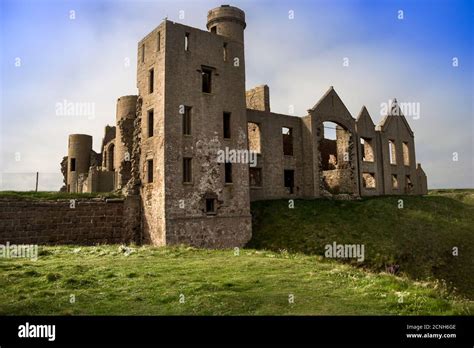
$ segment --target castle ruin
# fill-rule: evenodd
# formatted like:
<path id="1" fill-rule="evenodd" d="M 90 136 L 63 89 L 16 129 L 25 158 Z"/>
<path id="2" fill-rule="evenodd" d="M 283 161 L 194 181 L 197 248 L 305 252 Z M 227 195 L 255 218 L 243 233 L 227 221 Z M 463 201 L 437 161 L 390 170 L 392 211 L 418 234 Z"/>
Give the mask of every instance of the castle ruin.
<path id="1" fill-rule="evenodd" d="M 206 31 L 165 20 L 138 43 L 137 85 L 138 95 L 120 97 L 117 102 L 115 127 L 106 126 L 100 154 L 92 150 L 92 136 L 75 133 L 69 136 L 68 154 L 61 163 L 65 184 L 63 189 L 69 192 L 100 192 L 119 191 L 138 200 L 141 240 L 155 245 L 186 244 L 202 247 L 228 247 L 243 246 L 251 237 L 250 202 L 257 200 L 329 197 L 346 198 L 384 195 L 427 194 L 427 177 L 415 158 L 414 134 L 396 102 L 376 127 L 367 109 L 363 106 L 357 118 L 353 118 L 333 87 L 302 117 L 274 113 L 270 111 L 269 87 L 265 85 L 245 91 L 244 32 L 246 25 L 244 12 L 236 7 L 223 5 L 208 12 Z M 240 161 L 218 162 L 219 152 L 225 149 L 239 153 L 254 153 L 257 161 L 251 164 Z M 335 139 L 325 138 L 326 122 L 334 123 Z"/>

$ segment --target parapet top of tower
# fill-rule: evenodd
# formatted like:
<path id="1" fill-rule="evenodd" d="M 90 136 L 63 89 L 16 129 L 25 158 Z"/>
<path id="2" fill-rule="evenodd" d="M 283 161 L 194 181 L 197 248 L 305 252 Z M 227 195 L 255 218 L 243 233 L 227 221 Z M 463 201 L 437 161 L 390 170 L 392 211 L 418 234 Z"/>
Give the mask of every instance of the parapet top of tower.
<path id="1" fill-rule="evenodd" d="M 221 6 L 208 11 L 207 22 L 207 29 L 209 30 L 216 24 L 220 22 L 228 21 L 232 22 L 236 22 L 243 26 L 244 30 L 246 26 L 245 17 L 245 12 L 242 10 L 236 7 L 228 5 L 221 5 Z"/>

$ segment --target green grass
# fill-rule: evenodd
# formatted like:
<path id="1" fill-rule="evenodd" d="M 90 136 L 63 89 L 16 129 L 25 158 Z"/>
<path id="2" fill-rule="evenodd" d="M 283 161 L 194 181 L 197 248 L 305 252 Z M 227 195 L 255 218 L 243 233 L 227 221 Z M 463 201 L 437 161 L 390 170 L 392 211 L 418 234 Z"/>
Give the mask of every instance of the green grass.
<path id="1" fill-rule="evenodd" d="M 0 191 L 0 198 L 16 198 L 39 199 L 53 200 L 62 199 L 79 199 L 102 198 L 120 198 L 121 196 L 117 194 L 112 192 L 102 193 L 75 193 L 47 191 L 41 191 L 37 192 L 33 191 Z"/>
<path id="2" fill-rule="evenodd" d="M 0 315 L 277 315 L 472 315 L 474 311 L 473 293 L 474 227 L 474 190 L 437 190 L 424 197 L 380 197 L 356 201 L 296 200 L 294 209 L 288 209 L 288 201 L 253 202 L 253 237 L 248 246 L 236 257 L 233 250 L 200 250 L 184 247 L 170 247 L 132 246 L 133 252 L 127 256 L 118 245 L 86 247 L 72 246 L 42 247 L 38 261 L 0 258 Z M 341 244 L 365 244 L 366 261 L 345 263 L 323 258 L 324 246 L 334 241 Z M 386 265 L 400 264 L 400 272 L 397 276 L 384 273 Z M 459 256 L 452 256 L 452 246 L 459 247 Z M 403 199 L 404 209 L 398 209 L 399 199 Z M 289 295 L 294 295 L 295 303 L 289 303 Z M 180 295 L 184 295 L 184 303 L 180 303 Z M 76 302 L 69 302 L 72 294 Z"/>
<path id="3" fill-rule="evenodd" d="M 442 284 L 431 282 L 415 282 L 408 279 L 383 273 L 377 274 L 333 261 L 324 261 L 320 256 L 242 249 L 237 257 L 232 250 L 200 250 L 183 247 L 133 247 L 131 255 L 124 254 L 116 244 L 109 246 L 83 247 L 66 246 L 42 248 L 38 261 L 22 259 L 0 259 L 0 315 L 227 315 L 438 315 L 473 314 L 473 302 L 448 294 Z M 289 303 L 290 294 L 294 295 L 294 303 Z M 75 296 L 75 303 L 70 303 L 71 295 Z M 180 295 L 184 295 L 184 303 L 180 303 Z"/>
<path id="4" fill-rule="evenodd" d="M 285 249 L 292 253 L 299 252 L 311 255 L 324 255 L 324 246 L 335 241 L 340 244 L 364 244 L 366 257 L 363 263 L 351 262 L 356 266 L 362 266 L 374 271 L 384 271 L 388 265 L 399 265 L 401 273 L 413 279 L 445 281 L 450 290 L 472 299 L 474 294 L 474 190 L 436 190 L 430 192 L 428 196 L 395 196 L 364 199 L 360 201 L 308 200 L 296 200 L 294 209 L 289 209 L 287 200 L 255 202 L 252 206 L 254 220 L 253 229 L 253 238 L 248 247 L 259 249 L 278 250 Z M 452 247 L 459 248 L 459 256 L 453 256 Z M 398 209 L 399 199 L 403 200 L 403 209 Z"/>

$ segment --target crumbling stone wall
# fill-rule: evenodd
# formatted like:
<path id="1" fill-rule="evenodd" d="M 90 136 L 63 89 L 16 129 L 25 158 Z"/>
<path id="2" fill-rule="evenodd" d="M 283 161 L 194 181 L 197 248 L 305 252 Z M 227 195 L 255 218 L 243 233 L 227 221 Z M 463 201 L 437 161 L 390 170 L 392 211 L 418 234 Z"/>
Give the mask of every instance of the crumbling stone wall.
<path id="1" fill-rule="evenodd" d="M 356 127 L 358 138 L 357 144 L 360 144 L 359 157 L 360 179 L 361 183 L 360 190 L 362 196 L 374 196 L 383 194 L 384 179 L 382 173 L 382 157 L 378 132 L 376 132 L 374 123 L 365 105 L 361 110 L 356 121 Z M 366 144 L 362 147 L 360 139 L 364 139 Z"/>
<path id="2" fill-rule="evenodd" d="M 127 118 L 118 121 L 117 126 L 120 129 L 120 133 L 124 135 L 121 138 L 122 146 L 127 150 L 124 154 L 123 159 L 117 158 L 119 164 L 116 168 L 118 181 L 116 185 L 118 189 L 122 188 L 131 178 L 131 172 L 132 168 L 131 159 L 131 150 L 133 146 L 133 142 L 134 126 L 135 120 Z"/>
<path id="3" fill-rule="evenodd" d="M 122 199 L 111 199 L 107 200 L 99 199 L 76 200 L 73 207 L 70 200 L 35 200 L 20 198 L 0 198 L 0 245 L 9 242 L 13 244 L 72 244 L 91 245 L 99 243 L 129 243 L 135 240 L 134 230 L 136 226 L 133 217 L 137 214 L 132 202 L 127 202 Z"/>
<path id="4" fill-rule="evenodd" d="M 133 122 L 132 145 L 131 157 L 130 166 L 131 166 L 130 173 L 130 178 L 124 188 L 123 193 L 127 195 L 140 195 L 141 177 L 140 172 L 141 150 L 142 128 L 142 109 L 143 99 L 139 96 L 137 100 L 136 109 L 136 116 Z"/>
<path id="5" fill-rule="evenodd" d="M 353 194 L 353 184 L 351 174 L 351 169 L 335 169 L 333 170 L 323 171 L 323 181 L 324 189 L 333 194 Z"/>
<path id="6" fill-rule="evenodd" d="M 250 187 L 250 196 L 251 200 L 287 198 L 301 198 L 308 194 L 305 191 L 305 174 L 303 167 L 305 164 L 305 159 L 303 151 L 303 128 L 299 117 L 279 114 L 270 112 L 247 109 L 247 122 L 250 124 L 254 123 L 259 125 L 261 132 L 261 155 L 258 156 L 257 167 L 262 169 L 262 185 L 259 187 Z M 292 149 L 293 155 L 284 155 L 284 143 L 282 131 L 283 127 L 292 129 Z M 289 193 L 285 187 L 284 178 L 284 170 L 294 170 L 294 182 L 293 193 Z"/>
<path id="7" fill-rule="evenodd" d="M 253 151 L 257 153 L 261 153 L 261 132 L 260 128 L 258 124 L 252 122 L 248 122 L 248 147 L 250 151 Z"/>
<path id="8" fill-rule="evenodd" d="M 64 156 L 60 164 L 61 170 L 61 172 L 63 176 L 63 184 L 64 184 L 60 189 L 61 192 L 66 192 L 67 190 L 67 185 L 68 181 L 67 178 L 68 160 L 68 156 Z"/>
<path id="9" fill-rule="evenodd" d="M 321 152 L 322 168 L 324 170 L 329 170 L 336 169 L 337 161 L 335 156 L 337 153 L 337 144 L 335 140 L 322 138 L 321 141 L 320 146 L 319 148 Z"/>
<path id="10" fill-rule="evenodd" d="M 313 157 L 317 164 L 315 168 L 315 179 L 319 184 L 319 190 L 314 192 L 315 196 L 331 196 L 333 193 L 327 189 L 333 187 L 332 191 L 340 191 L 342 186 L 344 191 L 355 197 L 359 196 L 359 180 L 358 175 L 359 171 L 358 150 L 356 144 L 357 137 L 355 121 L 334 89 L 331 87 L 315 106 L 308 111 L 313 120 L 312 125 L 312 132 L 315 136 L 312 140 L 316 145 L 316 155 Z M 323 122 L 332 122 L 336 124 L 337 163 L 336 170 L 345 170 L 332 173 L 329 171 L 323 171 L 323 160 L 321 156 L 321 147 L 323 143 L 324 135 Z M 324 178 L 328 175 L 327 179 Z"/>
<path id="11" fill-rule="evenodd" d="M 414 135 L 405 117 L 402 113 L 397 104 L 394 104 L 390 112 L 377 127 L 377 132 L 381 149 L 382 167 L 384 175 L 383 179 L 384 183 L 384 194 L 423 194 L 419 189 L 421 186 L 417 182 L 416 161 L 414 141 Z M 394 143 L 394 148 L 396 163 L 390 163 L 390 142 Z M 396 188 L 392 183 L 392 175 L 396 175 L 398 183 Z M 408 158 L 408 164 L 404 160 L 404 151 Z M 412 185 L 408 185 L 408 176 Z M 407 145 L 405 149 L 403 143 Z"/>
<path id="12" fill-rule="evenodd" d="M 103 153 L 106 146 L 111 140 L 115 139 L 116 135 L 116 127 L 114 126 L 106 125 L 106 126 L 104 130 L 104 136 L 102 142 L 101 149 L 101 153 Z"/>
<path id="13" fill-rule="evenodd" d="M 247 109 L 257 110 L 270 112 L 270 106 L 269 87 L 266 85 L 262 85 L 246 91 L 246 105 Z"/>

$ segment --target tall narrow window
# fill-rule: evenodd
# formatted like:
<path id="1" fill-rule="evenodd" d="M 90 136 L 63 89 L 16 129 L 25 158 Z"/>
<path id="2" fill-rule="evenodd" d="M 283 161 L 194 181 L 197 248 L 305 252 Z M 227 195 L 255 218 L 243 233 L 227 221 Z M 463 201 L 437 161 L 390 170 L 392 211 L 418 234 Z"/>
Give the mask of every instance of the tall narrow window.
<path id="1" fill-rule="evenodd" d="M 76 171 L 76 160 L 75 158 L 71 158 L 70 163 L 70 171 Z"/>
<path id="2" fill-rule="evenodd" d="M 227 112 L 224 112 L 223 115 L 223 135 L 225 139 L 230 139 L 231 137 L 231 113 Z"/>
<path id="3" fill-rule="evenodd" d="M 284 170 L 284 184 L 286 189 L 289 194 L 293 194 L 294 190 L 294 170 Z"/>
<path id="4" fill-rule="evenodd" d="M 232 183 L 232 163 L 226 162 L 225 165 L 225 183 Z"/>
<path id="5" fill-rule="evenodd" d="M 374 162 L 374 154 L 372 144 L 372 140 L 368 138 L 364 138 L 360 137 L 361 145 L 361 152 L 363 161 L 368 162 Z"/>
<path id="6" fill-rule="evenodd" d="M 261 132 L 259 124 L 251 122 L 248 122 L 248 146 L 249 150 L 257 153 L 258 154 L 262 153 L 261 152 Z"/>
<path id="7" fill-rule="evenodd" d="M 183 122 L 183 135 L 191 135 L 191 107 L 187 106 L 184 107 Z"/>
<path id="8" fill-rule="evenodd" d="M 396 151 L 395 144 L 393 140 L 389 140 L 389 154 L 390 164 L 395 164 L 397 163 L 396 158 Z"/>
<path id="9" fill-rule="evenodd" d="M 293 144 L 292 129 L 287 127 L 282 127 L 283 147 L 283 151 L 284 155 L 291 156 L 293 156 Z"/>
<path id="10" fill-rule="evenodd" d="M 405 178 L 405 193 L 412 193 L 413 185 L 412 181 L 411 183 L 411 179 L 410 175 L 406 175 Z"/>
<path id="11" fill-rule="evenodd" d="M 226 61 L 227 61 L 227 54 L 228 56 L 227 52 L 228 54 L 227 49 L 227 43 L 224 43 L 223 46 L 223 60 Z"/>
<path id="12" fill-rule="evenodd" d="M 161 45 L 161 32 L 158 31 L 157 36 L 157 51 L 160 51 Z"/>
<path id="13" fill-rule="evenodd" d="M 142 44 L 141 51 L 141 62 L 143 63 L 145 60 L 145 44 Z"/>
<path id="14" fill-rule="evenodd" d="M 192 183 L 192 158 L 183 158 L 183 183 Z"/>
<path id="15" fill-rule="evenodd" d="M 147 127 L 148 137 L 152 137 L 154 134 L 154 113 L 153 109 L 152 109 L 147 112 Z"/>
<path id="16" fill-rule="evenodd" d="M 392 174 L 391 176 L 392 182 L 392 189 L 394 190 L 398 189 L 398 178 L 396 174 Z"/>
<path id="17" fill-rule="evenodd" d="M 207 68 L 202 68 L 202 92 L 207 93 L 211 93 L 212 74 L 212 70 Z"/>
<path id="18" fill-rule="evenodd" d="M 409 154 L 409 146 L 407 142 L 403 142 L 402 144 L 403 148 L 403 159 L 405 167 L 410 165 Z"/>
<path id="19" fill-rule="evenodd" d="M 154 89 L 154 69 L 150 69 L 149 72 L 149 80 L 148 78 L 149 84 L 149 93 L 153 93 Z"/>
<path id="20" fill-rule="evenodd" d="M 153 181 L 153 160 L 151 159 L 149 160 L 147 160 L 147 181 L 148 183 L 152 183 Z"/>
<path id="21" fill-rule="evenodd" d="M 189 33 L 185 33 L 184 44 L 184 49 L 185 51 L 189 51 L 189 38 L 190 34 Z"/>

